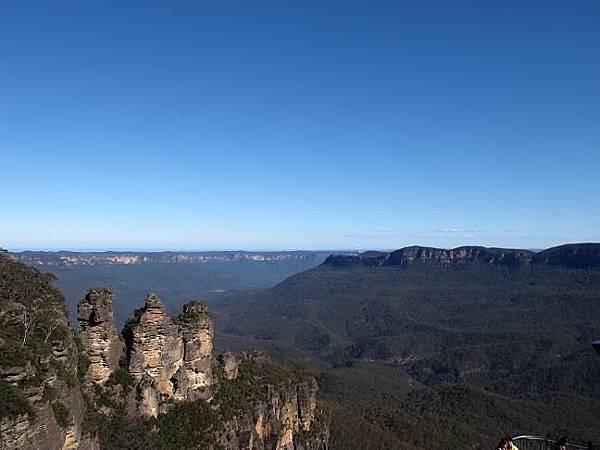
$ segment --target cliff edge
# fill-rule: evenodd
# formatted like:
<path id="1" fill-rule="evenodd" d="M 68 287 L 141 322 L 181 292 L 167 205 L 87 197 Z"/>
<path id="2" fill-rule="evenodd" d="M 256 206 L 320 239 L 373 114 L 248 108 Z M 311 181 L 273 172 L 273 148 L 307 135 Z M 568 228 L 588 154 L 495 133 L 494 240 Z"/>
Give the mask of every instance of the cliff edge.
<path id="1" fill-rule="evenodd" d="M 180 315 L 169 317 L 161 300 L 156 294 L 149 294 L 143 307 L 136 311 L 121 333 L 116 328 L 112 311 L 113 294 L 105 288 L 91 289 L 79 304 L 77 320 L 81 331 L 70 329 L 62 295 L 52 284 L 53 277 L 0 254 L 0 449 L 145 449 L 149 448 L 234 449 L 248 448 L 281 450 L 326 449 L 329 437 L 328 415 L 317 403 L 315 377 L 304 369 L 277 364 L 261 353 L 213 355 L 214 324 L 206 304 L 195 301 L 186 302 Z"/>
<path id="2" fill-rule="evenodd" d="M 323 266 L 338 267 L 404 267 L 419 264 L 427 264 L 447 266 L 453 265 L 482 264 L 511 267 L 546 266 L 558 266 L 575 269 L 600 269 L 600 244 L 594 243 L 582 243 L 580 244 L 569 244 L 550 248 L 539 253 L 522 249 L 510 249 L 475 246 L 464 246 L 451 249 L 445 249 L 417 246 L 411 246 L 390 252 L 380 252 L 372 251 L 354 255 L 331 255 L 324 261 Z"/>

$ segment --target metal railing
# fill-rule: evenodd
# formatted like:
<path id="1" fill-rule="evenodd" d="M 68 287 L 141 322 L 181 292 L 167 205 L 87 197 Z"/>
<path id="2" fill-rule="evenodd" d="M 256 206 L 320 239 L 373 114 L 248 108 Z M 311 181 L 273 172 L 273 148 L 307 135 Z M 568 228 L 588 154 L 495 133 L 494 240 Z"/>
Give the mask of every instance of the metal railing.
<path id="1" fill-rule="evenodd" d="M 520 435 L 512 438 L 513 443 L 521 450 L 555 450 L 559 449 L 558 441 L 543 437 L 531 435 Z M 589 450 L 592 446 L 572 443 L 566 443 L 566 450 Z M 593 347 L 600 355 L 600 339 L 591 342 Z"/>
<path id="2" fill-rule="evenodd" d="M 512 437 L 512 440 L 519 450 L 558 450 L 558 442 L 554 440 L 539 436 L 525 435 Z M 582 444 L 566 443 L 566 450 L 587 450 L 588 446 L 580 445 Z"/>

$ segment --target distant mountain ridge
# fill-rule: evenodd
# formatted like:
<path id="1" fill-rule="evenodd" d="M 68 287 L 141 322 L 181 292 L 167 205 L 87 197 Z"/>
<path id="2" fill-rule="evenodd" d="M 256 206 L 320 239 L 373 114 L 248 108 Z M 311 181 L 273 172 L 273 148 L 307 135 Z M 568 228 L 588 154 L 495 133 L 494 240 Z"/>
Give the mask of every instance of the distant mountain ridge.
<path id="1" fill-rule="evenodd" d="M 352 256 L 331 256 L 325 264 L 292 276 L 270 289 L 231 293 L 210 303 L 222 334 L 216 337 L 222 348 L 259 348 L 286 357 L 307 358 L 323 369 L 318 379 L 323 398 L 335 405 L 331 449 L 440 450 L 451 448 L 494 448 L 499 435 L 529 433 L 557 437 L 564 435 L 600 442 L 600 359 L 590 345 L 600 337 L 600 244 L 570 244 L 537 252 L 529 250 L 464 247 L 448 250 L 412 246 L 392 252 L 367 252 Z"/>
<path id="2" fill-rule="evenodd" d="M 411 246 L 390 252 L 383 252 L 371 251 L 356 255 L 330 255 L 322 265 L 334 267 L 352 267 L 405 266 L 415 264 L 424 264 L 447 265 L 476 263 L 512 267 L 535 265 L 550 266 L 559 266 L 582 269 L 589 268 L 600 268 L 600 243 L 579 243 L 577 244 L 567 244 L 547 249 L 537 253 L 531 250 L 519 249 L 491 248 L 479 246 L 463 246 L 451 249 L 445 249 L 417 246 Z"/>
<path id="3" fill-rule="evenodd" d="M 54 251 L 50 252 L 42 251 L 22 251 L 8 254 L 14 259 L 29 265 L 38 266 L 66 266 L 97 265 L 119 265 L 152 264 L 195 263 L 225 262 L 238 261 L 260 262 L 265 261 L 284 261 L 305 260 L 328 256 L 329 252 L 309 251 L 254 252 L 240 251 L 179 252 L 175 251 L 151 252 L 129 252 L 125 251 L 89 252 Z"/>

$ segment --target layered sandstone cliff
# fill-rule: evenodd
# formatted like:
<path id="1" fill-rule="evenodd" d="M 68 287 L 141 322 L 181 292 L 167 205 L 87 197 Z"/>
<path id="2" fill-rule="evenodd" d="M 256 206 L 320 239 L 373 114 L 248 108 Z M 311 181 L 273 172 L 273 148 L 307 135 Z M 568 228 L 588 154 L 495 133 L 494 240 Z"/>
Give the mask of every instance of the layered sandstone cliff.
<path id="1" fill-rule="evenodd" d="M 213 382 L 211 367 L 213 346 L 214 328 L 212 318 L 205 304 L 192 301 L 184 305 L 182 313 L 177 317 L 176 321 L 183 344 L 183 361 L 173 379 L 175 390 L 175 397 L 179 400 L 209 399 L 210 395 L 209 388 Z"/>
<path id="2" fill-rule="evenodd" d="M 163 303 L 156 294 L 150 293 L 147 298 L 145 306 L 136 312 L 135 318 L 127 323 L 125 331 L 128 357 L 128 370 L 134 381 L 138 396 L 140 414 L 156 417 L 161 412 L 166 412 L 172 400 L 186 400 L 209 399 L 212 380 L 211 367 L 212 353 L 213 323 L 206 305 L 196 302 L 190 302 L 185 305 L 182 313 L 174 320 L 169 317 Z"/>
<path id="3" fill-rule="evenodd" d="M 465 246 L 452 249 L 445 249 L 417 246 L 406 247 L 392 252 L 367 252 L 357 255 L 330 255 L 323 264 L 327 266 L 352 267 L 357 266 L 378 267 L 382 266 L 401 267 L 417 264 L 431 264 L 445 266 L 471 264 L 484 264 L 509 267 L 548 266 L 561 266 L 569 268 L 588 269 L 600 268 L 600 244 L 591 244 L 570 244 L 552 248 L 539 252 L 534 252 L 529 250 L 517 249 L 492 248 L 477 246 Z"/>
<path id="4" fill-rule="evenodd" d="M 80 335 L 87 350 L 89 361 L 88 371 L 86 375 L 89 381 L 104 384 L 116 369 L 123 354 L 123 343 L 114 322 L 112 306 L 112 294 L 108 289 L 91 289 L 86 296 L 78 305 L 78 323 L 81 330 Z"/>
<path id="5" fill-rule="evenodd" d="M 238 361 L 242 367 L 239 380 L 235 380 L 237 385 L 243 386 L 249 382 L 253 384 L 252 388 L 256 390 L 253 407 L 234 416 L 225 422 L 223 431 L 219 434 L 216 442 L 218 446 L 230 450 L 246 448 L 288 450 L 326 449 L 329 437 L 329 428 L 322 423 L 323 418 L 317 408 L 317 385 L 314 377 L 298 376 L 285 371 L 277 383 L 270 376 L 268 383 L 259 375 L 253 378 L 252 373 L 271 372 L 274 363 L 264 356 L 265 355 L 242 355 Z M 276 367 L 277 373 L 282 369 Z"/>

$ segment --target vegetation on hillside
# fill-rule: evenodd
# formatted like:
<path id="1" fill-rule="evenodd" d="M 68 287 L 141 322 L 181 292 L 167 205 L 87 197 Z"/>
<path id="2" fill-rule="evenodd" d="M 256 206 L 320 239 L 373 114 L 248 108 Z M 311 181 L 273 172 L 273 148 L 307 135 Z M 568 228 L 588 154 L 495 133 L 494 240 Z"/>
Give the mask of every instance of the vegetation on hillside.
<path id="1" fill-rule="evenodd" d="M 219 449 L 217 438 L 225 434 L 230 423 L 250 413 L 259 402 L 267 402 L 273 386 L 282 387 L 291 387 L 307 378 L 311 373 L 306 367 L 281 365 L 266 359 L 243 358 L 240 364 L 238 377 L 233 380 L 224 379 L 224 374 L 216 370 L 214 374 L 217 380 L 215 395 L 210 403 L 202 401 L 175 403 L 169 411 L 154 418 L 129 418 L 120 403 L 114 401 L 108 396 L 101 396 L 107 391 L 99 388 L 96 397 L 106 399 L 104 406 L 111 407 L 109 416 L 91 411 L 87 420 L 88 432 L 98 433 L 101 448 L 117 450 L 128 449 L 202 449 L 214 444 Z M 118 384 L 122 377 L 116 376 L 108 385 Z M 320 417 L 321 422 L 329 419 Z"/>
<path id="2" fill-rule="evenodd" d="M 224 341 L 242 341 L 246 336 L 254 347 L 275 348 L 308 358 L 321 368 L 320 395 L 333 404 L 332 449 L 362 449 L 361 443 L 376 438 L 379 448 L 440 448 L 474 446 L 479 449 L 494 445 L 500 436 L 513 433 L 564 434 L 583 440 L 600 440 L 600 360 L 589 344 L 600 335 L 600 271 L 541 267 L 511 268 L 475 264 L 453 267 L 418 265 L 407 267 L 321 267 L 294 276 L 274 288 L 237 295 L 211 305 L 217 319 L 217 329 L 225 331 Z"/>
<path id="3" fill-rule="evenodd" d="M 56 378 L 59 383 L 72 388 L 76 382 L 75 370 L 69 367 L 64 360 L 54 356 L 66 351 L 71 332 L 67 324 L 63 295 L 50 284 L 54 277 L 13 261 L 0 254 L 0 369 L 9 382 L 1 381 L 0 394 L 1 398 L 0 417 L 8 416 L 13 417 L 18 414 L 33 414 L 32 406 L 25 399 L 23 392 L 26 388 L 41 387 L 47 378 Z M 60 426 L 64 426 L 68 421 L 57 399 L 47 399 L 51 403 Z"/>

